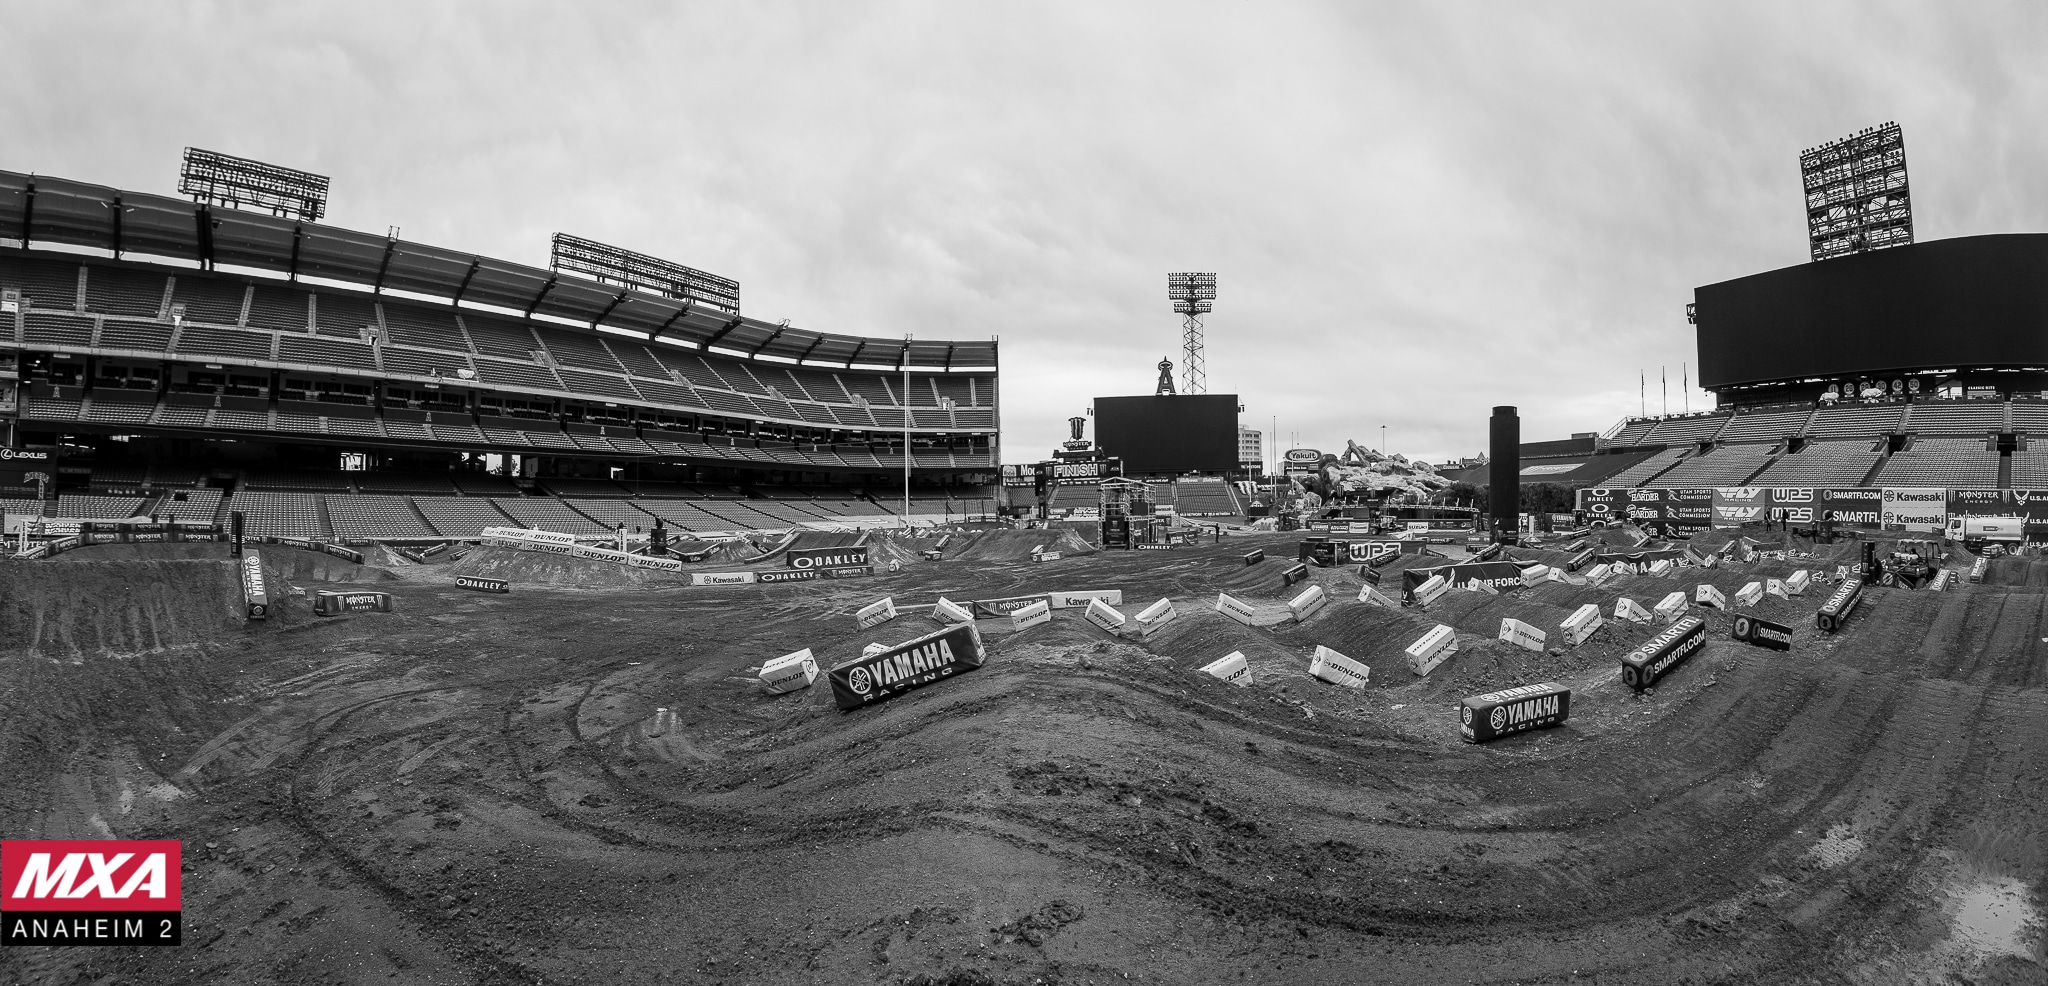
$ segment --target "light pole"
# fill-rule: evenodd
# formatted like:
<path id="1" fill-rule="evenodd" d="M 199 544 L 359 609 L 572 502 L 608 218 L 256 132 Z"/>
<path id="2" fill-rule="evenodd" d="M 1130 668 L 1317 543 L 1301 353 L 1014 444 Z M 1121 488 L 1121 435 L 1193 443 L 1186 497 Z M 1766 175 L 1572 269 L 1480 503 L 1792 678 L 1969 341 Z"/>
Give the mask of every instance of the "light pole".
<path id="1" fill-rule="evenodd" d="M 1386 439 L 1387 431 L 1387 426 L 1383 424 L 1380 426 L 1382 433 L 1382 441 L 1380 451 L 1384 457 L 1390 454 L 1387 445 Z"/>

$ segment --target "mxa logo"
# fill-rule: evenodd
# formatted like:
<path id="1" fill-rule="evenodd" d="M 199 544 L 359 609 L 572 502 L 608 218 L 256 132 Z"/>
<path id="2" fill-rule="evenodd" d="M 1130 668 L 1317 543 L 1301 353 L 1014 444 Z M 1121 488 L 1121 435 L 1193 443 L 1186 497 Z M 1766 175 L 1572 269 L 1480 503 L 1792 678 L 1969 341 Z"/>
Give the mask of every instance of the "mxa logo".
<path id="1" fill-rule="evenodd" d="M 173 840 L 6 840 L 0 847 L 0 907 L 10 912 L 27 911 L 177 910 L 180 905 L 180 844 Z"/>
<path id="2" fill-rule="evenodd" d="M 128 899 L 140 889 L 148 898 L 163 900 L 166 896 L 164 853 L 148 854 L 117 889 L 114 883 L 117 873 L 136 856 L 132 853 L 104 854 L 100 853 L 66 853 L 53 869 L 51 853 L 32 853 L 8 896 L 9 900 L 48 899 Z"/>

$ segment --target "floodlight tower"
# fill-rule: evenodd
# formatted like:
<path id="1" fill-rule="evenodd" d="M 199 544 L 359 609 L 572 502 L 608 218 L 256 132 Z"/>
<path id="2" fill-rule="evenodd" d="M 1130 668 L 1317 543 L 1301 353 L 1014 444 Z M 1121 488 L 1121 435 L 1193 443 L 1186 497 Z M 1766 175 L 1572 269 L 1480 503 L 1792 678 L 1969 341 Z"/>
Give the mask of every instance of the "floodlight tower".
<path id="1" fill-rule="evenodd" d="M 1199 316 L 1212 310 L 1217 288 L 1217 275 L 1213 273 L 1170 273 L 1169 278 L 1169 298 L 1173 303 L 1175 312 L 1184 314 L 1183 331 L 1183 379 L 1182 392 L 1188 394 L 1206 394 L 1203 324 Z"/>

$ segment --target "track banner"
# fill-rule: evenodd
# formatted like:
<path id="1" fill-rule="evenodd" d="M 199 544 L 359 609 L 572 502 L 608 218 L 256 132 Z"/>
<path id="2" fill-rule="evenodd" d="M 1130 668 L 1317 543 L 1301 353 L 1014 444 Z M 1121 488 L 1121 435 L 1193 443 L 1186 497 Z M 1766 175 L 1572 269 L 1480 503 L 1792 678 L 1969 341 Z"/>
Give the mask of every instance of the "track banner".
<path id="1" fill-rule="evenodd" d="M 1768 488 L 1746 487 L 1717 487 L 1712 490 L 1712 522 L 1715 527 L 1738 527 L 1747 523 L 1759 523 L 1766 519 L 1771 502 Z"/>
<path id="2" fill-rule="evenodd" d="M 1942 488 L 1888 488 L 1881 489 L 1881 523 L 1887 526 L 1897 525 L 1916 531 L 1938 531 L 1945 527 L 1948 497 L 1947 491 Z"/>
<path id="3" fill-rule="evenodd" d="M 849 660 L 831 668 L 828 674 L 836 706 L 843 711 L 850 711 L 982 666 L 987 654 L 976 625 L 969 623 L 945 628 L 876 653 Z"/>
<path id="4" fill-rule="evenodd" d="M 1789 524 L 1811 525 L 1816 517 L 1817 492 L 1812 488 L 1771 488 L 1770 494 L 1772 517 Z"/>
<path id="5" fill-rule="evenodd" d="M 1874 527 L 1879 525 L 1882 511 L 1882 495 L 1879 489 L 1828 489 L 1819 491 L 1822 511 L 1821 520 L 1831 520 L 1837 524 Z"/>

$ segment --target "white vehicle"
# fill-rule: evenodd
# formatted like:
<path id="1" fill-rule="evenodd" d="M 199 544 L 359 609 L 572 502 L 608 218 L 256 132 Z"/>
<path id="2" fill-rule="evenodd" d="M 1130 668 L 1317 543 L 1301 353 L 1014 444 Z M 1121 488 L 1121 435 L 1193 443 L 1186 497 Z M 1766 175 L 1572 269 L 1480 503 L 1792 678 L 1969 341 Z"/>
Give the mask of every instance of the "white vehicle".
<path id="1" fill-rule="evenodd" d="M 2014 516 L 1990 517 L 1957 516 L 1949 518 L 1945 534 L 1948 540 L 1962 543 L 1969 551 L 1978 552 L 1988 544 L 1999 544 L 2011 549 L 2022 543 L 2024 536 L 2024 518 Z"/>

